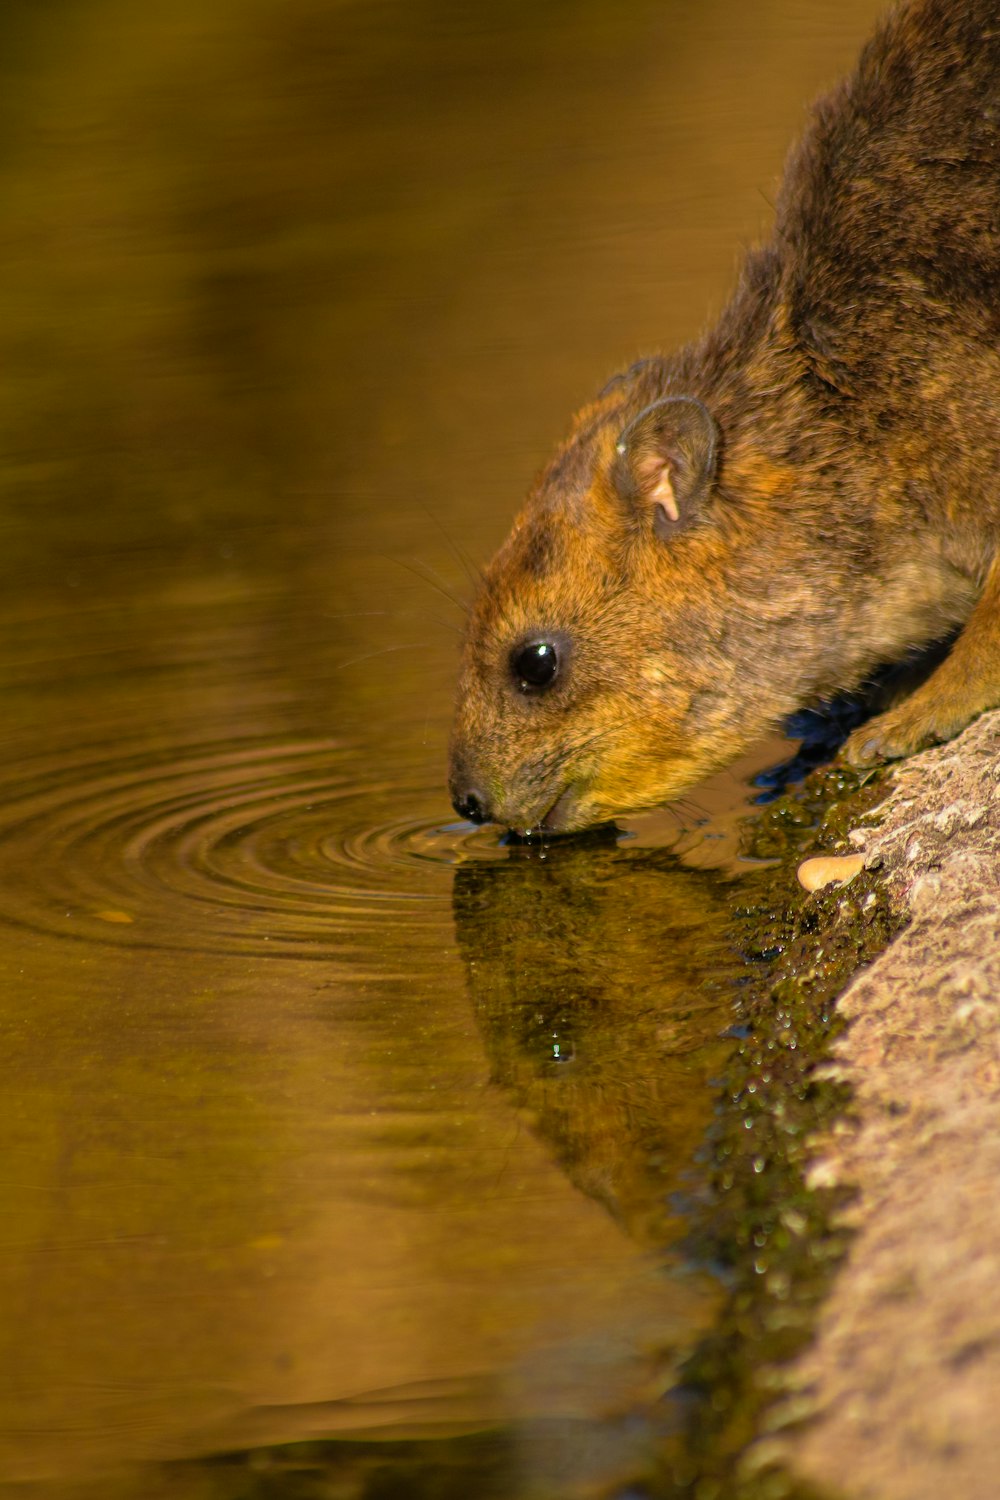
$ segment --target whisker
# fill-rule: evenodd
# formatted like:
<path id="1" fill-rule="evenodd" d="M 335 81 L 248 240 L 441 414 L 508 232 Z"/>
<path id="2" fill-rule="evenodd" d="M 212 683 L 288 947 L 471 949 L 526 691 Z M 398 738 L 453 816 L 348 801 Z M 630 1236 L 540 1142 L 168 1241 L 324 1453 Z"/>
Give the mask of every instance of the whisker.
<path id="1" fill-rule="evenodd" d="M 417 559 L 409 561 L 382 553 L 385 560 L 392 562 L 412 574 L 437 592 L 449 602 L 461 611 L 463 615 L 468 615 L 468 606 L 449 590 L 443 579 L 431 568 Z"/>
<path id="2" fill-rule="evenodd" d="M 590 749 L 601 740 L 613 732 L 613 725 L 607 728 L 595 731 L 589 736 L 560 747 L 555 747 L 545 752 L 538 761 L 539 774 L 543 776 L 555 776 L 575 756 Z"/>
<path id="3" fill-rule="evenodd" d="M 451 631 L 461 639 L 464 633 L 461 627 L 457 625 L 452 621 L 445 620 L 435 615 L 431 615 L 426 612 L 421 612 L 426 618 L 443 627 Z"/>
<path id="4" fill-rule="evenodd" d="M 483 578 L 482 570 L 475 565 L 450 534 L 440 519 L 425 502 L 421 501 L 419 505 L 444 538 L 447 544 L 462 567 L 473 587 L 478 587 Z"/>
<path id="5" fill-rule="evenodd" d="M 419 618 L 423 620 L 429 620 L 461 637 L 463 633 L 461 628 L 453 622 L 431 613 L 425 609 L 413 610 L 380 610 L 358 611 L 342 611 L 324 614 L 323 619 L 328 621 L 351 620 L 366 618 L 387 618 L 400 619 Z"/>
<path id="6" fill-rule="evenodd" d="M 671 802 L 664 804 L 662 810 L 666 815 L 674 821 L 679 830 L 686 828 L 689 820 L 680 802 L 675 800 Z"/>
<path id="7" fill-rule="evenodd" d="M 380 618 L 399 617 L 418 612 L 414 611 L 386 610 L 373 610 L 355 611 L 338 611 L 323 614 L 322 618 L 329 621 L 379 617 Z"/>
<path id="8" fill-rule="evenodd" d="M 343 670 L 351 666 L 389 654 L 401 651 L 427 648 L 427 642 L 408 642 L 382 648 L 353 657 L 337 664 L 334 670 Z"/>
<path id="9" fill-rule="evenodd" d="M 575 742 L 571 750 L 576 753 L 588 751 L 607 737 L 615 733 L 617 729 L 617 725 L 610 725 L 595 731 L 589 736 Z"/>
<path id="10" fill-rule="evenodd" d="M 711 817 L 710 811 L 693 797 L 686 795 L 673 799 L 672 804 L 684 816 L 690 818 L 707 819 Z"/>

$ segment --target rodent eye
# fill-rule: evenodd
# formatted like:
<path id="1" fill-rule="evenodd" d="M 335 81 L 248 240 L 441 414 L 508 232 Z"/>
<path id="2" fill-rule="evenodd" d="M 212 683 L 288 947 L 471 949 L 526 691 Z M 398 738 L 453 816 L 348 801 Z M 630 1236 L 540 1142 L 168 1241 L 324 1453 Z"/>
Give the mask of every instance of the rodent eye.
<path id="1" fill-rule="evenodd" d="M 548 688 L 556 677 L 559 669 L 559 654 L 556 646 L 550 642 L 538 641 L 516 649 L 512 654 L 511 666 L 519 688 L 522 692 L 534 692 Z"/>

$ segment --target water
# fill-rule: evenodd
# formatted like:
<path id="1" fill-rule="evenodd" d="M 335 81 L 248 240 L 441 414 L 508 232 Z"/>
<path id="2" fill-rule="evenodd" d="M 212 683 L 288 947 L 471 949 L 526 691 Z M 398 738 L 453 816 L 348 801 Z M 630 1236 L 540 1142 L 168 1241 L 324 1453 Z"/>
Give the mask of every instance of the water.
<path id="1" fill-rule="evenodd" d="M 718 1289 L 674 1248 L 732 1012 L 732 959 L 717 940 L 737 866 L 730 827 L 747 794 L 737 774 L 723 777 L 682 812 L 633 821 L 622 836 L 543 853 L 455 823 L 444 790 L 444 752 L 467 566 L 489 554 L 570 408 L 634 353 L 690 336 L 723 298 L 737 250 L 766 224 L 770 191 L 806 99 L 848 64 L 874 6 L 590 3 L 469 8 L 447 0 L 168 0 L 149 11 L 114 0 L 17 1 L 0 19 L 0 688 L 0 1018 L 5 1064 L 0 1251 L 0 1492 L 36 1497 L 307 1494 L 312 1461 L 284 1445 L 337 1438 L 344 1458 L 315 1460 L 337 1495 L 571 1495 L 630 1474 L 676 1416 L 665 1396 L 677 1361 L 711 1319 Z"/>

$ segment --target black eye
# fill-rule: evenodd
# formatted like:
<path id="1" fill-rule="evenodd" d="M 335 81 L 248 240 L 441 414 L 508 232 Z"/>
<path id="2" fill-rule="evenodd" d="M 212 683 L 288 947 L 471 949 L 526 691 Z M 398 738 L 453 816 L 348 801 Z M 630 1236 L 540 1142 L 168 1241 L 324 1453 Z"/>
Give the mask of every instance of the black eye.
<path id="1" fill-rule="evenodd" d="M 549 642 L 539 641 L 519 648 L 512 654 L 511 666 L 521 692 L 531 692 L 546 689 L 554 680 L 559 670 L 559 656 L 556 646 Z"/>

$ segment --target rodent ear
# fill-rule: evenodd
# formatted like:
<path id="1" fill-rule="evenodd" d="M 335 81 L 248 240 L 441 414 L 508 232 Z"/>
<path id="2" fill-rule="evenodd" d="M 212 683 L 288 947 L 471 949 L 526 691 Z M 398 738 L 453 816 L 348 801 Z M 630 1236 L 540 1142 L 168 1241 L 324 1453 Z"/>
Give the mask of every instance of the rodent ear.
<path id="1" fill-rule="evenodd" d="M 622 432 L 616 445 L 612 477 L 621 498 L 634 505 L 640 503 L 652 511 L 653 529 L 662 539 L 673 535 L 694 518 L 700 503 L 708 493 L 716 475 L 719 438 L 716 422 L 702 402 L 691 396 L 666 397 L 645 408 Z"/>

